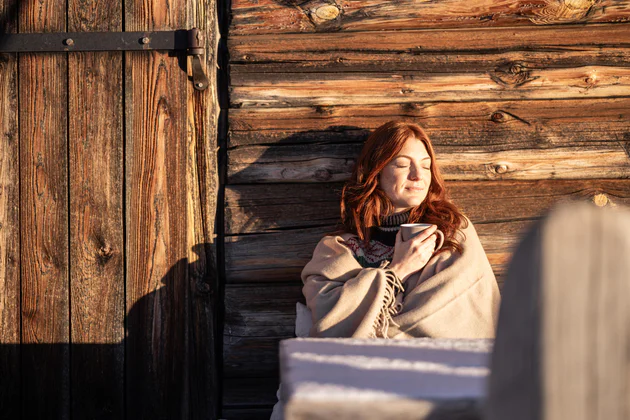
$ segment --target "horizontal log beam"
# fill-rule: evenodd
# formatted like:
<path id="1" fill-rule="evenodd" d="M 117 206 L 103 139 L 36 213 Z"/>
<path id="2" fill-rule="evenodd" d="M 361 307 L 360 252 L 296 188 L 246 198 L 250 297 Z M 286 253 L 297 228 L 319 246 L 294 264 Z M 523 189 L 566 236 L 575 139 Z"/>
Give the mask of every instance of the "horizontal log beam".
<path id="1" fill-rule="evenodd" d="M 500 71 L 495 72 L 479 71 L 475 73 L 457 73 L 456 66 L 447 74 L 431 74 L 415 71 L 391 73 L 387 72 L 281 73 L 261 73 L 243 74 L 238 79 L 233 78 L 229 89 L 231 107 L 283 107 L 329 105 L 375 104 L 446 101 L 474 101 L 540 99 L 596 98 L 630 96 L 630 68 L 592 65 L 578 68 L 536 69 L 515 75 Z"/>
<path id="2" fill-rule="evenodd" d="M 529 100 L 490 102 L 445 102 L 439 103 L 425 102 L 379 105 L 345 106 L 324 106 L 260 109 L 230 109 L 229 147 L 260 144 L 287 144 L 310 143 L 363 142 L 372 130 L 391 119 L 402 119 L 420 123 L 425 129 L 435 145 L 458 145 L 467 146 L 476 142 L 489 146 L 533 147 L 561 142 L 566 145 L 578 145 L 585 142 L 622 140 L 630 128 L 630 98 L 606 98 L 602 99 L 554 100 Z"/>
<path id="3" fill-rule="evenodd" d="M 630 161 L 627 142 L 585 143 L 580 146 L 561 144 L 561 139 L 555 144 L 540 145 L 534 148 L 518 148 L 508 144 L 502 146 L 503 150 L 485 145 L 455 146 L 435 146 L 437 162 L 445 179 L 450 180 L 521 180 L 566 179 L 630 178 Z M 361 148 L 360 144 L 335 145 L 251 146 L 234 149 L 228 152 L 228 184 L 288 182 L 336 182 L 348 180 Z"/>
<path id="4" fill-rule="evenodd" d="M 628 59 L 623 57 L 623 49 L 630 47 L 630 33 L 626 25 L 595 25 L 585 26 L 562 25 L 550 27 L 534 27 L 440 30 L 400 30 L 371 32 L 287 34 L 279 35 L 233 36 L 228 40 L 231 64 L 248 64 L 250 68 L 239 66 L 233 74 L 240 78 L 239 73 L 256 71 L 258 65 L 264 65 L 267 70 L 290 72 L 300 68 L 308 72 L 326 69 L 348 69 L 358 66 L 373 70 L 379 67 L 404 69 L 404 63 L 415 64 L 408 70 L 427 72 L 450 66 L 462 71 L 477 69 L 489 70 L 500 64 L 519 59 L 524 60 L 527 68 L 552 68 L 562 64 L 567 65 L 597 61 L 627 63 Z M 272 63 L 283 63 L 283 67 L 274 67 Z"/>
<path id="5" fill-rule="evenodd" d="M 312 257 L 312 253 L 319 240 L 328 232 L 333 230 L 333 226 L 313 228 L 262 234 L 225 237 L 226 265 L 226 282 L 233 283 L 300 282 L 300 274 L 304 266 Z M 510 221 L 512 222 L 481 224 L 475 225 L 485 250 L 492 265 L 496 275 L 503 275 L 513 246 L 517 243 L 520 232 L 529 225 L 530 221 Z"/>
<path id="6" fill-rule="evenodd" d="M 630 179 L 595 180 L 496 181 L 453 181 L 446 184 L 452 199 L 466 215 L 477 223 L 492 223 L 534 219 L 556 202 L 569 199 L 584 199 L 607 205 L 630 205 Z M 225 231 L 227 235 L 274 232 L 279 230 L 296 229 L 333 225 L 339 221 L 341 183 L 315 183 L 313 184 L 283 184 L 237 185 L 227 186 L 225 192 Z"/>
<path id="7" fill-rule="evenodd" d="M 484 0 L 472 0 L 465 3 L 455 0 L 448 0 L 436 2 L 420 2 L 413 0 L 365 0 L 357 1 L 341 0 L 331 3 L 315 0 L 295 2 L 270 0 L 233 0 L 232 5 L 232 16 L 229 32 L 234 35 L 253 34 L 316 33 L 326 31 L 349 33 L 356 31 L 381 31 L 391 29 L 493 28 L 506 26 L 539 27 L 546 25 L 576 23 L 589 26 L 595 23 L 626 22 L 630 21 L 630 9 L 628 5 L 611 0 L 558 2 L 551 0 L 532 1 Z"/>

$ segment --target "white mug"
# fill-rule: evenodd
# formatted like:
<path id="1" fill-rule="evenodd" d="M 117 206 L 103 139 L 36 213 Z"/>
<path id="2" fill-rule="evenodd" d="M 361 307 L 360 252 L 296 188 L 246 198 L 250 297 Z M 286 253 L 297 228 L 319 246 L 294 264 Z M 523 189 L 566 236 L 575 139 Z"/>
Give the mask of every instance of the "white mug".
<path id="1" fill-rule="evenodd" d="M 401 234 L 402 240 L 406 241 L 414 237 L 433 225 L 424 223 L 414 223 L 410 224 L 400 224 Z M 443 245 L 444 241 L 444 233 L 437 229 L 434 233 L 438 235 L 439 239 L 435 249 L 436 251 L 440 249 Z"/>

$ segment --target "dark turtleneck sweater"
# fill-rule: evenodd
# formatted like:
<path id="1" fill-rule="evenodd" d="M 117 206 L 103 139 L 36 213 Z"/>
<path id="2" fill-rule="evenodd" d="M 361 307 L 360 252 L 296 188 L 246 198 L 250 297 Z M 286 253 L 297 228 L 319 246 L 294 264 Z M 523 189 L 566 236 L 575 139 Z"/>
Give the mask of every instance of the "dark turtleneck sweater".
<path id="1" fill-rule="evenodd" d="M 375 226 L 370 228 L 370 240 L 367 246 L 357 239 L 357 237 L 353 237 L 345 241 L 346 245 L 352 250 L 357 261 L 364 267 L 378 267 L 386 260 L 391 261 L 394 249 L 396 236 L 401 224 L 407 223 L 410 211 L 400 213 L 381 218 L 380 226 Z"/>
<path id="2" fill-rule="evenodd" d="M 372 227 L 370 229 L 371 240 L 375 240 L 392 247 L 395 245 L 395 239 L 401 224 L 407 223 L 410 212 L 410 210 L 404 212 L 391 215 L 381 218 L 381 225 Z"/>

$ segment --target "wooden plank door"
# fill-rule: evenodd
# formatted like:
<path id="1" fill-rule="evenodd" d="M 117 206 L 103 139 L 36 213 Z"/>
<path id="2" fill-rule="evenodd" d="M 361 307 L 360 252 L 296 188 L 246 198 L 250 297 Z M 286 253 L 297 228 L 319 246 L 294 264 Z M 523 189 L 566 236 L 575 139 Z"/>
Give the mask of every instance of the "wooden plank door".
<path id="1" fill-rule="evenodd" d="M 0 0 L 0 26 L 8 32 L 148 31 L 199 28 L 206 36 L 205 69 L 212 86 L 200 93 L 192 88 L 187 57 L 162 51 L 140 52 L 97 52 L 0 54 L 0 266 L 0 418 L 148 418 L 169 419 L 216 418 L 218 413 L 215 344 L 217 280 L 214 235 L 218 183 L 216 160 L 219 110 L 216 85 L 218 29 L 214 1 L 172 0 L 96 2 L 91 0 L 37 1 Z"/>

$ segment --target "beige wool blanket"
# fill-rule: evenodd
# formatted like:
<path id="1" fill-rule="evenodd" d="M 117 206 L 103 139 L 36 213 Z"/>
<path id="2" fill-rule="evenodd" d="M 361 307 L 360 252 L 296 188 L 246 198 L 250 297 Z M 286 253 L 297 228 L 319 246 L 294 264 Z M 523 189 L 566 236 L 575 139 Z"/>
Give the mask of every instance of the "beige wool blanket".
<path id="1" fill-rule="evenodd" d="M 462 246 L 462 253 L 447 251 L 433 256 L 422 270 L 414 274 L 402 285 L 397 278 L 386 271 L 386 263 L 379 268 L 363 268 L 354 257 L 353 253 L 344 243 L 352 234 L 324 237 L 315 248 L 312 259 L 302 270 L 303 292 L 312 315 L 313 325 L 308 335 L 312 337 L 402 338 L 423 337 L 467 338 L 494 338 L 500 298 L 495 276 L 472 223 L 468 220 L 468 226 L 462 232 L 458 231 L 456 239 Z"/>

